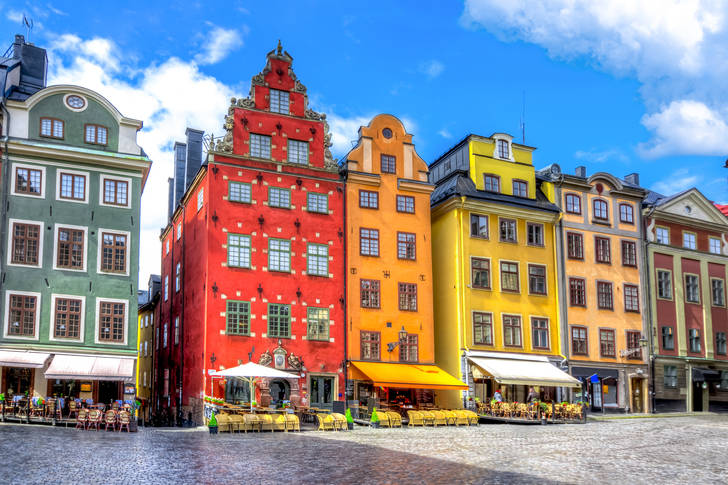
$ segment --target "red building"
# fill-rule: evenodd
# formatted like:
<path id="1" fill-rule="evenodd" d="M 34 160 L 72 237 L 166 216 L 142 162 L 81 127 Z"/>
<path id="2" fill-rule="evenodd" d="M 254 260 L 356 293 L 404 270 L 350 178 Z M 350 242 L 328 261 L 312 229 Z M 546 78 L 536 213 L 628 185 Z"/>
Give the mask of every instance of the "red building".
<path id="1" fill-rule="evenodd" d="M 291 67 L 292 57 L 279 46 L 268 54 L 265 69 L 252 78 L 250 97 L 232 101 L 225 122 L 226 135 L 212 147 L 195 177 L 186 166 L 186 188 L 162 235 L 162 291 L 155 366 L 157 412 L 168 406 L 169 413 L 201 423 L 203 396 L 215 396 L 231 402 L 246 402 L 250 399 L 247 383 L 210 378 L 210 372 L 252 361 L 294 373 L 300 378 L 259 382 L 254 400 L 263 405 L 288 401 L 329 408 L 344 394 L 345 322 L 344 192 L 337 166 L 329 151 L 330 137 L 325 117 L 309 109 L 305 86 L 298 81 Z M 170 188 L 170 200 L 176 200 Z"/>

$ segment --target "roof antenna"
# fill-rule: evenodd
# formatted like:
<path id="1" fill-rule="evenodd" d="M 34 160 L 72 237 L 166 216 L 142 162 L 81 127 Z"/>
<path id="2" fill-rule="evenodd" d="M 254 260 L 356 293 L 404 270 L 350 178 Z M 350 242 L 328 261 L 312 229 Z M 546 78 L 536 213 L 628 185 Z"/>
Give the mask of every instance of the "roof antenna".
<path id="1" fill-rule="evenodd" d="M 22 23 L 26 28 L 26 42 L 29 43 L 30 41 L 30 33 L 32 30 L 34 23 L 32 19 L 28 19 L 24 13 Z"/>
<path id="2" fill-rule="evenodd" d="M 522 133 L 522 142 L 525 146 L 525 107 L 526 103 L 525 98 L 525 90 L 523 90 L 522 95 L 522 112 L 520 122 L 520 126 Z"/>

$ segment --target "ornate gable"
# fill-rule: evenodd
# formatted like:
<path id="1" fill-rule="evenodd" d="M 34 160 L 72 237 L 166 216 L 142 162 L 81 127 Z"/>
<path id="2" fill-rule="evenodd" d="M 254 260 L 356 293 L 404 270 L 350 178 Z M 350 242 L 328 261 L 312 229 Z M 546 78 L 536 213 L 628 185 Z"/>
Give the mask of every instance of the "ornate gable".
<path id="1" fill-rule="evenodd" d="M 693 188 L 679 195 L 669 198 L 662 203 L 658 204 L 657 209 L 660 213 L 682 221 L 687 224 L 699 222 L 724 226 L 723 230 L 728 229 L 728 219 L 697 189 Z"/>

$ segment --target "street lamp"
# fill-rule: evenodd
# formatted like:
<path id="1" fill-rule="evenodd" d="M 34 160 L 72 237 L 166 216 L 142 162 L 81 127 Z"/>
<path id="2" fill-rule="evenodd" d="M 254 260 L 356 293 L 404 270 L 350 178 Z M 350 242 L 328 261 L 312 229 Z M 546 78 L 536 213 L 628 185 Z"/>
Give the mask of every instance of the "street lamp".
<path id="1" fill-rule="evenodd" d="M 401 329 L 398 333 L 399 340 L 396 342 L 388 343 L 387 346 L 388 352 L 393 352 L 397 347 L 398 346 L 406 341 L 408 333 L 407 332 L 404 327 L 403 325 Z"/>

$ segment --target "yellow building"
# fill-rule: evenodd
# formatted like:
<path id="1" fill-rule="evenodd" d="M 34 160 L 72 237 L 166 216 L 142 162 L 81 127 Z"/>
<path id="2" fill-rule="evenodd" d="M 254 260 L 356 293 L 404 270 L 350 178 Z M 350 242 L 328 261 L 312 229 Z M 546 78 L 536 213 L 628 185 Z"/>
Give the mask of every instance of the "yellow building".
<path id="1" fill-rule="evenodd" d="M 435 358 L 433 313 L 430 196 L 434 188 L 428 181 L 427 165 L 415 151 L 411 136 L 396 117 L 384 114 L 375 117 L 368 126 L 360 128 L 358 145 L 344 158 L 346 181 L 347 301 L 347 344 L 348 374 L 351 384 L 346 397 L 366 405 L 371 400 L 388 402 L 392 407 L 395 403 L 434 404 L 433 389 L 465 387 L 463 383 L 434 366 Z"/>
<path id="2" fill-rule="evenodd" d="M 160 296 L 161 280 L 160 275 L 150 275 L 148 290 L 139 293 L 137 342 L 138 352 L 136 382 L 136 397 L 143 403 L 138 415 L 146 422 L 150 417 L 153 367 L 154 347 L 154 320 L 158 314 L 157 309 Z"/>
<path id="3" fill-rule="evenodd" d="M 471 134 L 430 165 L 430 181 L 437 185 L 432 197 L 432 212 L 436 361 L 444 370 L 462 378 L 470 387 L 461 393 L 441 391 L 443 407 L 467 406 L 474 400 L 490 399 L 498 389 L 506 400 L 524 402 L 530 387 L 543 399 L 563 399 L 565 387 L 577 387 L 580 383 L 559 369 L 566 363 L 561 350 L 555 227 L 560 218 L 560 210 L 553 202 L 554 186 L 537 180 L 532 161 L 533 148 L 514 143 L 510 135 L 497 133 L 488 138 Z"/>
<path id="4" fill-rule="evenodd" d="M 592 409 L 616 409 L 647 413 L 649 407 L 647 358 L 645 333 L 646 323 L 640 280 L 643 272 L 641 203 L 646 191 L 640 187 L 638 174 L 633 173 L 621 179 L 602 171 L 587 177 L 586 167 L 577 167 L 575 174 L 562 174 L 556 165 L 542 172 L 544 179 L 554 182 L 557 203 L 563 211 L 562 232 L 558 235 L 563 266 L 562 318 L 568 323 L 564 352 L 569 358 L 569 373 L 582 380 L 587 391 L 584 396 L 590 402 Z"/>

